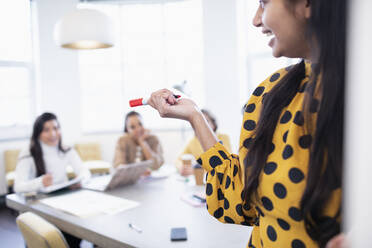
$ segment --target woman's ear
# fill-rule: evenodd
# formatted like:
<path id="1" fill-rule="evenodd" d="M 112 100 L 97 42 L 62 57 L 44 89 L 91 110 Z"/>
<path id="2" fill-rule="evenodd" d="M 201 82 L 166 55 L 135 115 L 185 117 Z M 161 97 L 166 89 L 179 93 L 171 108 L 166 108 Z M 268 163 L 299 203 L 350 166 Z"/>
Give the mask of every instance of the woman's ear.
<path id="1" fill-rule="evenodd" d="M 310 0 L 301 0 L 297 2 L 296 7 L 296 11 L 297 15 L 306 19 L 309 19 L 311 16 L 311 5 Z"/>

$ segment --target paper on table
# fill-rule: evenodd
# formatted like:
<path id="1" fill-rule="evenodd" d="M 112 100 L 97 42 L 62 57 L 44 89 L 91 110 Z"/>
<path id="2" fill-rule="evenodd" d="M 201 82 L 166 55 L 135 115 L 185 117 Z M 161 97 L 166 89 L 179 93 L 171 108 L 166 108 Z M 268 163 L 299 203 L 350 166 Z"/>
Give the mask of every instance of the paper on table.
<path id="1" fill-rule="evenodd" d="M 39 200 L 44 204 L 49 206 L 77 216 L 83 218 L 89 217 L 102 214 L 115 214 L 122 211 L 138 206 L 140 203 L 133 201 L 109 195 L 103 193 L 86 190 L 80 190 L 78 191 L 58 196 L 51 197 Z"/>

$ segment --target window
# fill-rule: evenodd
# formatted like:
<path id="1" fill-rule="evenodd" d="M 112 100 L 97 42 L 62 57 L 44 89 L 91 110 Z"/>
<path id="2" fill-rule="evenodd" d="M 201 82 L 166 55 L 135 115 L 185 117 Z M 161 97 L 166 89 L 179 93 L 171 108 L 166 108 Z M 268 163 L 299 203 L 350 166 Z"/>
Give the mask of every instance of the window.
<path id="1" fill-rule="evenodd" d="M 203 104 L 202 63 L 202 15 L 201 2 L 197 0 L 140 4 L 79 4 L 80 8 L 93 8 L 104 12 L 112 18 L 117 34 L 115 46 L 108 49 L 83 51 L 79 52 L 79 58 L 82 99 L 82 128 L 84 132 L 111 131 L 122 130 L 124 115 L 131 110 L 128 104 L 130 99 L 149 96 L 152 91 L 164 88 L 170 88 L 187 80 L 188 91 L 198 103 Z M 136 108 L 143 116 L 146 125 L 152 128 L 165 129 L 182 128 L 183 122 L 177 120 L 160 118 L 156 111 L 147 107 Z"/>
<path id="2" fill-rule="evenodd" d="M 0 122 L 0 139 L 23 137 L 29 133 L 29 127 L 34 116 L 34 88 L 32 54 L 31 29 L 30 4 L 30 0 L 8 0 L 0 2 L 0 29 L 2 33 L 0 41 L 0 111 L 1 115 Z"/>

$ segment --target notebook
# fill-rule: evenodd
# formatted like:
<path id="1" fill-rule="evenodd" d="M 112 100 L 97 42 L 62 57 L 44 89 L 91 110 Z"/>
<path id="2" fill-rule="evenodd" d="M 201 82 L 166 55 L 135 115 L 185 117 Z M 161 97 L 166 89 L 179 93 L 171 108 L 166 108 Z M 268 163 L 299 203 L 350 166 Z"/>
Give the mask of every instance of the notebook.
<path id="1" fill-rule="evenodd" d="M 83 188 L 88 189 L 99 191 L 105 191 L 113 189 L 118 187 L 135 183 L 145 172 L 149 168 L 153 162 L 152 160 L 148 160 L 130 164 L 122 165 L 116 168 L 110 175 L 106 175 L 92 178 L 87 182 L 83 184 Z"/>
<path id="2" fill-rule="evenodd" d="M 56 184 L 54 184 L 50 186 L 41 188 L 39 191 L 42 193 L 51 193 L 58 190 L 68 187 L 72 185 L 80 182 L 81 180 L 81 178 L 79 177 L 77 177 L 73 179 L 62 183 Z"/>

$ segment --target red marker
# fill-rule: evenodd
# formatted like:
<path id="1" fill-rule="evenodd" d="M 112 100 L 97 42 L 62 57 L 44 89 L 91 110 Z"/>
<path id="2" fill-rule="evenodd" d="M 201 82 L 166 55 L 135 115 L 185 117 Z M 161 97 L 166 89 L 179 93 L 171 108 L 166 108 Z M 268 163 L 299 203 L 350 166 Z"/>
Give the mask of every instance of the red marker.
<path id="1" fill-rule="evenodd" d="M 130 107 L 134 107 L 138 106 L 147 105 L 148 99 L 149 98 L 141 98 L 137 99 L 134 99 L 129 101 L 129 103 Z M 172 95 L 177 99 L 181 97 L 182 96 L 178 95 Z"/>

